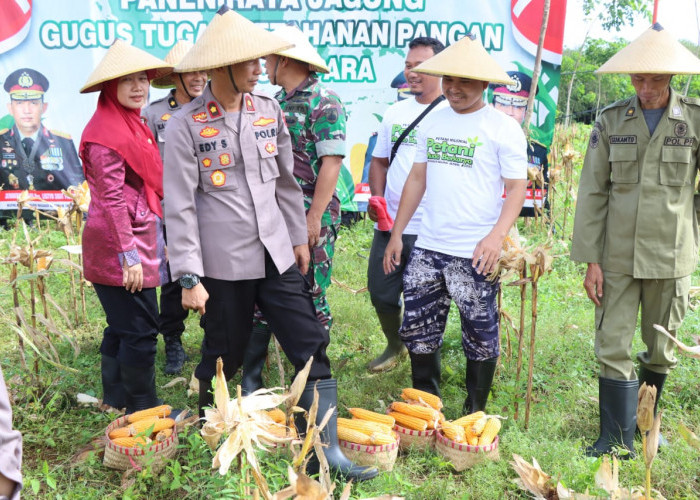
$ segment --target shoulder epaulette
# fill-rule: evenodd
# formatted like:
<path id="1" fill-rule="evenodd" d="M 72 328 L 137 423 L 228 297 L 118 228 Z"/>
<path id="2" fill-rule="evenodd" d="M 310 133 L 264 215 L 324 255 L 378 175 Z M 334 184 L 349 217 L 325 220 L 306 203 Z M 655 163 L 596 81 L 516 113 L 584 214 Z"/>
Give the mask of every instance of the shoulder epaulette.
<path id="1" fill-rule="evenodd" d="M 266 99 L 275 100 L 273 96 L 272 96 L 266 92 L 259 90 L 252 90 L 251 94 L 256 96 L 257 97 L 261 97 Z"/>
<path id="2" fill-rule="evenodd" d="M 531 138 L 527 140 L 532 144 L 538 145 L 544 148 L 547 148 L 547 146 L 541 142 Z"/>
<path id="3" fill-rule="evenodd" d="M 698 106 L 700 106 L 700 98 L 694 97 L 681 97 L 681 101 L 686 104 L 690 104 Z"/>
<path id="4" fill-rule="evenodd" d="M 6 133 L 11 129 L 7 128 L 2 128 L 4 129 L 0 129 L 0 135 L 4 135 Z"/>
<path id="5" fill-rule="evenodd" d="M 52 129 L 50 131 L 53 135 L 61 137 L 67 139 L 71 139 L 72 141 L 72 137 L 70 134 L 60 131 Z"/>
<path id="6" fill-rule="evenodd" d="M 603 108 L 602 112 L 616 108 L 623 107 L 627 107 L 630 103 L 632 99 L 633 98 L 627 98 L 615 102 Z"/>

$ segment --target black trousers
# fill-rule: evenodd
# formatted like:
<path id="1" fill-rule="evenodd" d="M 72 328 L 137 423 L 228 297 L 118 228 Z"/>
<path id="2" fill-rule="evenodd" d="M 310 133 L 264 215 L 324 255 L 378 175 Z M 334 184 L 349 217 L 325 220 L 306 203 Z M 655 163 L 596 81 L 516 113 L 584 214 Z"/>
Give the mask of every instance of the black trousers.
<path id="1" fill-rule="evenodd" d="M 206 319 L 203 323 L 205 335 L 202 345 L 202 358 L 195 371 L 195 376 L 202 380 L 210 380 L 216 373 L 216 358 L 222 357 L 226 377 L 230 380 L 242 364 L 252 327 L 255 303 L 260 308 L 285 353 L 297 372 L 303 368 L 310 357 L 315 356 L 309 375 L 309 380 L 323 379 L 331 377 L 330 362 L 325 351 L 329 341 L 329 334 L 317 318 L 308 283 L 295 264 L 280 275 L 266 251 L 266 278 L 234 281 L 219 280 L 205 277 L 202 282 L 209 295 L 206 305 Z"/>
<path id="2" fill-rule="evenodd" d="M 189 312 L 182 307 L 182 288 L 178 282 L 167 282 L 161 286 L 160 303 L 159 330 L 165 339 L 172 337 L 176 338 L 180 338 L 185 329 L 185 321 Z"/>
<path id="3" fill-rule="evenodd" d="M 100 352 L 104 355 L 115 358 L 122 364 L 138 367 L 149 367 L 153 365 L 155 360 L 158 329 L 158 311 L 157 296 L 155 288 L 144 289 L 140 292 L 132 293 L 121 287 L 101 285 L 94 283 L 94 288 L 106 315 L 107 326 L 104 331 Z"/>

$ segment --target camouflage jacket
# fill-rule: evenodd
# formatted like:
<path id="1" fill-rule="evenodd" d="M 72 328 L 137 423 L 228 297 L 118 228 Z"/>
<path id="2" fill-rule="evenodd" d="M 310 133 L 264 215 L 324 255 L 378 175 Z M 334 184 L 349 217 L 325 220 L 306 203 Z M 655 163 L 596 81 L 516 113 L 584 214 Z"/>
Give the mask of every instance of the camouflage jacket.
<path id="1" fill-rule="evenodd" d="M 330 155 L 345 156 L 346 122 L 346 113 L 341 101 L 337 94 L 321 85 L 316 76 L 313 74 L 289 94 L 283 89 L 276 96 L 283 111 L 292 140 L 294 163 L 294 175 L 303 190 L 306 211 L 310 208 L 321 163 L 321 157 Z M 337 223 L 340 213 L 340 201 L 335 193 L 321 221 L 323 226 Z"/>

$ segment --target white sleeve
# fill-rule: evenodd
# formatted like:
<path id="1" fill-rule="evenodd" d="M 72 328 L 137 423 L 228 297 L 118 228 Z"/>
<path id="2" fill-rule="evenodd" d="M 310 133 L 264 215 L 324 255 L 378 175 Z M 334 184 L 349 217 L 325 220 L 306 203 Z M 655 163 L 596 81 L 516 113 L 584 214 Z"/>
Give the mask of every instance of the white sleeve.
<path id="1" fill-rule="evenodd" d="M 413 161 L 415 163 L 423 163 L 427 162 L 427 140 L 426 127 L 422 128 L 418 128 L 416 132 L 416 149 Z"/>
<path id="2" fill-rule="evenodd" d="M 501 127 L 501 139 L 498 144 L 498 156 L 501 174 L 501 177 L 505 179 L 527 179 L 527 142 L 521 127 L 516 121 L 511 118 L 506 116 Z"/>
<path id="3" fill-rule="evenodd" d="M 390 106 L 385 113 L 379 127 L 376 144 L 372 153 L 372 157 L 383 158 L 389 158 L 392 146 L 391 137 L 391 132 L 393 121 L 393 106 Z"/>

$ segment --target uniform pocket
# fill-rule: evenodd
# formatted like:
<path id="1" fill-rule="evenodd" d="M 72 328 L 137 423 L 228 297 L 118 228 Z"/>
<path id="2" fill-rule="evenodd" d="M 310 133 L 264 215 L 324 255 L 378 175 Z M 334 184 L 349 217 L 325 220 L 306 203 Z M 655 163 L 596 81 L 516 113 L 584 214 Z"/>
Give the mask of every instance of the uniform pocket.
<path id="1" fill-rule="evenodd" d="M 264 183 L 268 182 L 280 176 L 277 160 L 278 152 L 276 141 L 275 139 L 268 139 L 270 140 L 257 142 L 257 145 L 261 160 L 261 176 Z"/>
<path id="2" fill-rule="evenodd" d="M 662 160 L 660 166 L 660 176 L 659 181 L 661 185 L 674 186 L 682 186 L 690 184 L 690 180 L 692 172 L 690 166 L 692 153 L 691 148 L 685 147 L 678 147 L 662 146 Z"/>
<path id="3" fill-rule="evenodd" d="M 611 164 L 612 172 L 612 183 L 639 183 L 639 165 L 637 159 L 637 148 L 634 144 L 633 146 L 611 146 L 609 156 L 609 160 Z"/>
<path id="4" fill-rule="evenodd" d="M 224 151 L 216 154 L 204 155 L 198 156 L 200 184 L 204 192 L 213 192 L 237 190 L 238 186 L 233 163 L 233 156 L 231 151 Z"/>
<path id="5" fill-rule="evenodd" d="M 682 323 L 688 307 L 691 279 L 690 275 L 685 277 L 676 279 L 675 288 L 675 294 L 671 304 L 668 325 L 668 329 L 672 331 L 679 329 Z"/>

